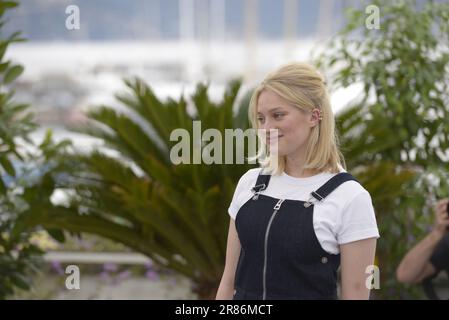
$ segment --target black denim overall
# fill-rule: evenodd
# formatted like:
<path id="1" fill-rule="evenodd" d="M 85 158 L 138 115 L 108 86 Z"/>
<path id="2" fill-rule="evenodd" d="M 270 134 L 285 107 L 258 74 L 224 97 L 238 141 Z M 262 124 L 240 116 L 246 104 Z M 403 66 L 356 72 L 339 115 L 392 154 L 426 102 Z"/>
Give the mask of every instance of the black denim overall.
<path id="1" fill-rule="evenodd" d="M 247 299 L 257 300 L 262 299 L 337 299 L 337 270 L 340 264 L 340 255 L 329 254 L 322 248 L 315 234 L 313 223 L 314 202 L 325 201 L 326 197 L 340 185 L 355 178 L 347 173 L 339 173 L 330 179 L 316 191 L 312 192 L 309 201 L 289 200 L 278 199 L 259 193 L 267 188 L 271 175 L 259 175 L 256 184 L 252 190 L 255 195 L 243 205 L 238 212 L 235 222 L 237 231 L 242 247 L 236 272 L 234 300 Z"/>

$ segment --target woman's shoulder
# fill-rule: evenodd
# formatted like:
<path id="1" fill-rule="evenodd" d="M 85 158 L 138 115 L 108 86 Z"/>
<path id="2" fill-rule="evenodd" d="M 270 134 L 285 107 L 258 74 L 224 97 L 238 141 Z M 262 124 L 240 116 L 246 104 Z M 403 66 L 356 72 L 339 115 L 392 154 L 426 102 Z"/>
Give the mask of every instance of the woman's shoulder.
<path id="1" fill-rule="evenodd" d="M 335 189 L 335 193 L 339 195 L 340 197 L 344 197 L 345 199 L 350 200 L 355 198 L 363 194 L 366 195 L 370 196 L 369 193 L 361 183 L 353 176 L 355 180 L 350 180 L 343 183 L 338 187 Z M 347 170 L 342 170 L 338 173 L 348 173 L 350 174 L 352 173 L 345 171 Z M 339 174 L 337 173 L 334 175 L 338 175 Z"/>
<path id="2" fill-rule="evenodd" d="M 246 185 L 250 184 L 254 184 L 257 180 L 257 178 L 261 172 L 262 168 L 254 168 L 250 169 L 242 175 L 239 181 L 239 184 Z"/>
<path id="3" fill-rule="evenodd" d="M 235 190 L 234 195 L 232 200 L 228 212 L 234 220 L 240 208 L 244 203 L 251 195 L 251 188 L 255 185 L 258 176 L 262 168 L 253 168 L 244 173 L 239 180 Z"/>

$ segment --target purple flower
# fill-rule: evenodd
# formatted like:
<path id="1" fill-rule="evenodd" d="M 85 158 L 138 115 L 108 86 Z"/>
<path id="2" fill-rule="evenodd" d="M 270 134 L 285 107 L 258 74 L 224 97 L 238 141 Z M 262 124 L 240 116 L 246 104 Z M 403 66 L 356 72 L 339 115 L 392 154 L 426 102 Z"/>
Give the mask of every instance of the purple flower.
<path id="1" fill-rule="evenodd" d="M 147 270 L 152 270 L 154 268 L 154 264 L 153 264 L 152 260 L 147 260 L 149 261 L 145 262 L 145 266 Z"/>
<path id="2" fill-rule="evenodd" d="M 120 272 L 117 276 L 118 280 L 122 281 L 130 277 L 131 275 L 131 271 L 127 270 Z"/>
<path id="3" fill-rule="evenodd" d="M 117 265 L 113 263 L 106 263 L 103 265 L 103 269 L 104 271 L 113 272 L 117 271 L 118 269 Z"/>
<path id="4" fill-rule="evenodd" d="M 52 269 L 57 272 L 58 275 L 60 275 L 64 274 L 64 271 L 59 261 L 52 261 L 51 264 Z"/>
<path id="5" fill-rule="evenodd" d="M 152 280 L 157 280 L 159 278 L 158 274 L 154 271 L 152 270 L 148 270 L 145 274 L 145 275 L 148 279 L 154 281 Z"/>

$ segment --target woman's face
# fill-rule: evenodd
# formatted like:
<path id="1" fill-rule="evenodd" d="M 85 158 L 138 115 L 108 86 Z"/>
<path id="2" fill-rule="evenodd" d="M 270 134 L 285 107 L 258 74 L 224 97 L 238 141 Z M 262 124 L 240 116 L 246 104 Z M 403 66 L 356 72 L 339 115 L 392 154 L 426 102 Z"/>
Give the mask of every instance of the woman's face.
<path id="1" fill-rule="evenodd" d="M 311 130 L 318 122 L 317 118 L 310 112 L 304 111 L 292 105 L 286 100 L 271 90 L 265 89 L 259 94 L 257 106 L 257 118 L 259 129 L 266 129 L 266 140 L 267 148 L 271 149 L 275 148 L 277 141 L 278 155 L 283 156 L 302 156 Z M 277 129 L 277 133 L 272 131 L 272 129 Z"/>

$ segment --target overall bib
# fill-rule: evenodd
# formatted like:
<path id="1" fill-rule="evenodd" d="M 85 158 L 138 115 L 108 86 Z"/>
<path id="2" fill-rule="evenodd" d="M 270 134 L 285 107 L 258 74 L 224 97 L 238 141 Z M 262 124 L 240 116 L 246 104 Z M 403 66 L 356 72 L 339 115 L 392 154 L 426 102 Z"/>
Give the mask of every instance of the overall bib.
<path id="1" fill-rule="evenodd" d="M 255 195 L 243 205 L 238 212 L 235 222 L 236 228 L 241 244 L 241 250 L 235 277 L 235 287 L 234 300 L 285 299 L 337 299 L 337 273 L 340 263 L 340 255 L 329 254 L 322 248 L 315 234 L 313 223 L 314 203 L 324 201 L 326 197 L 340 185 L 346 181 L 355 180 L 353 176 L 347 173 L 339 173 L 330 179 L 316 191 L 312 192 L 309 200 L 305 201 L 273 198 L 260 193 L 267 188 L 271 175 L 259 175 L 256 184 L 252 189 Z"/>

